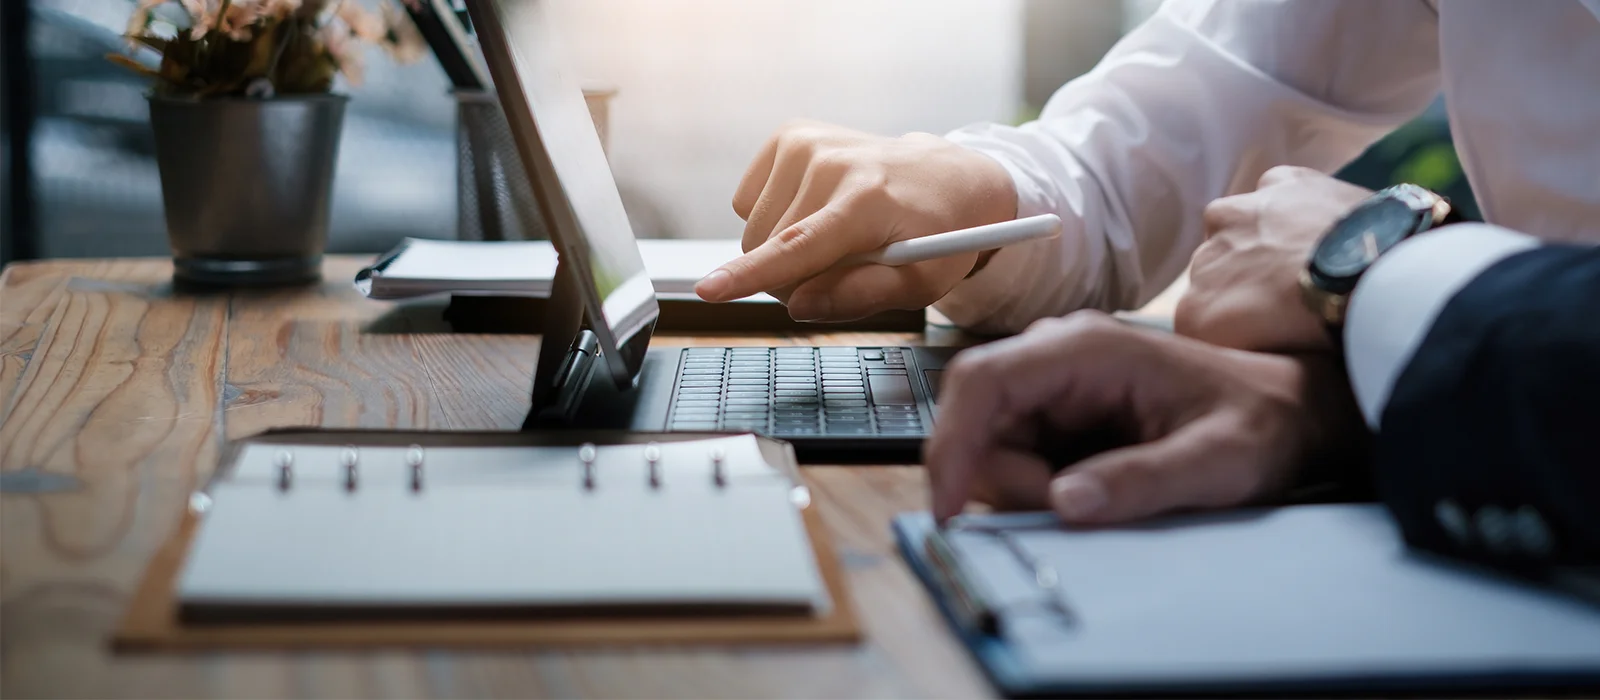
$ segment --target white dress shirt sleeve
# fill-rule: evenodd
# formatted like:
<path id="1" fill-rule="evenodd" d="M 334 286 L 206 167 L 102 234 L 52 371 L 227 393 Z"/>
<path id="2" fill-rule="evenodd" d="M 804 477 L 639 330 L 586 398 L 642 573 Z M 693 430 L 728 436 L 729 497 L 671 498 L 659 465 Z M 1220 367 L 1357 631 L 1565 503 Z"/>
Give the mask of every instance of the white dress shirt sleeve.
<path id="1" fill-rule="evenodd" d="M 1432 101 L 1439 88 L 1436 11 L 1424 0 L 1172 0 L 1127 36 L 1089 73 L 1061 87 L 1036 121 L 1019 126 L 975 125 L 949 134 L 951 140 L 995 158 L 1010 174 L 1018 192 L 1018 216 L 1055 213 L 1065 222 L 1062 237 L 1003 248 L 976 274 L 959 285 L 935 307 L 957 324 L 981 332 L 1016 332 L 1035 320 L 1084 308 L 1119 310 L 1140 306 L 1178 278 L 1204 235 L 1201 212 L 1212 199 L 1253 189 L 1260 175 L 1272 166 L 1291 163 L 1331 173 L 1377 139 L 1416 115 Z"/>
<path id="2" fill-rule="evenodd" d="M 1457 224 L 1404 241 L 1382 256 L 1362 277 L 1348 304 L 1344 330 L 1347 369 L 1356 399 L 1370 428 L 1379 430 L 1381 417 L 1396 381 L 1450 299 L 1487 268 L 1512 255 L 1540 245 L 1537 238 L 1487 224 Z"/>

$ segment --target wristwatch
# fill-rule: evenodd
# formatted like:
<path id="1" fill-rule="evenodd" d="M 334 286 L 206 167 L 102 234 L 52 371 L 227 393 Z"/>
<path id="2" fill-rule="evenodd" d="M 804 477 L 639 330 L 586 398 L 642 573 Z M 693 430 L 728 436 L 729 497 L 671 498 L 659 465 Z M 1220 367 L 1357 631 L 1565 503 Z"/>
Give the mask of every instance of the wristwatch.
<path id="1" fill-rule="evenodd" d="M 1359 279 L 1378 258 L 1403 240 L 1460 219 L 1446 198 L 1414 184 L 1401 184 L 1379 191 L 1358 205 L 1332 226 L 1316 245 L 1300 278 L 1303 299 L 1307 306 L 1336 333 L 1342 328 L 1347 302 Z"/>

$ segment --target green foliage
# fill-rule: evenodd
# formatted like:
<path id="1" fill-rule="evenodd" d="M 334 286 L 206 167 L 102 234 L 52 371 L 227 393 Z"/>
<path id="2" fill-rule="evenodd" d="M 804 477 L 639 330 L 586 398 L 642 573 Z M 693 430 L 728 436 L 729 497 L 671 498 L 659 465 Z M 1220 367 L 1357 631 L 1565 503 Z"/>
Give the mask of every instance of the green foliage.
<path id="1" fill-rule="evenodd" d="M 1413 183 L 1435 191 L 1443 191 L 1456 184 L 1462 177 L 1462 170 L 1455 151 L 1451 145 L 1446 143 L 1431 143 L 1423 146 L 1398 164 L 1391 178 L 1396 183 Z"/>

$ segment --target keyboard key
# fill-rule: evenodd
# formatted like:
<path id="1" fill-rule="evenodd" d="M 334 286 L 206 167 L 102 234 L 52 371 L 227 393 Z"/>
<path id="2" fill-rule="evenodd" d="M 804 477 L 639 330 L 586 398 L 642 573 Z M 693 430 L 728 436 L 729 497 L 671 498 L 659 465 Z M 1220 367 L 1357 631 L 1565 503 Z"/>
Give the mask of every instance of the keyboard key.
<path id="1" fill-rule="evenodd" d="M 765 372 L 744 371 L 737 370 L 730 371 L 728 375 L 729 379 L 756 379 L 765 380 L 769 378 L 769 374 Z"/>
<path id="2" fill-rule="evenodd" d="M 705 379 L 685 379 L 679 383 L 679 387 L 697 388 L 713 387 L 720 388 L 722 384 L 721 380 Z"/>
<path id="3" fill-rule="evenodd" d="M 726 381 L 729 386 L 741 386 L 764 385 L 768 384 L 768 379 L 763 376 L 761 377 L 747 377 L 731 378 Z"/>
<path id="4" fill-rule="evenodd" d="M 771 432 L 777 436 L 812 436 L 817 435 L 821 432 L 815 427 L 803 427 L 793 426 L 795 427 L 781 426 Z"/>
<path id="5" fill-rule="evenodd" d="M 869 386 L 873 403 L 880 405 L 915 405 L 915 400 L 909 380 L 905 375 L 874 375 L 869 377 Z"/>
<path id="6" fill-rule="evenodd" d="M 672 425 L 672 429 L 681 431 L 688 430 L 717 430 L 717 423 L 713 421 L 708 422 L 704 421 L 679 421 L 675 420 Z"/>
<path id="7" fill-rule="evenodd" d="M 853 399 L 842 399 L 824 398 L 824 405 L 830 408 L 837 407 L 857 407 L 864 408 L 868 405 L 865 400 Z"/>
<path id="8" fill-rule="evenodd" d="M 749 391 L 731 390 L 726 394 L 726 399 L 755 399 L 766 400 L 769 396 L 768 392 L 765 389 Z"/>
<path id="9" fill-rule="evenodd" d="M 684 395 L 710 395 L 714 396 L 721 393 L 720 387 L 680 387 L 678 393 Z"/>
<path id="10" fill-rule="evenodd" d="M 852 347 L 821 347 L 816 349 L 818 353 L 826 356 L 831 355 L 843 355 L 853 357 L 857 355 L 857 349 Z"/>
<path id="11" fill-rule="evenodd" d="M 868 424 L 868 418 L 865 416 L 835 416 L 829 415 L 825 421 L 827 426 L 832 427 L 842 425 L 860 425 L 864 426 Z"/>
<path id="12" fill-rule="evenodd" d="M 715 410 L 700 410 L 681 411 L 674 411 L 673 418 L 676 421 L 688 421 L 692 422 L 707 421 L 716 421 L 719 417 L 719 412 Z"/>
<path id="13" fill-rule="evenodd" d="M 808 380 L 816 378 L 816 373 L 809 370 L 777 370 L 775 375 L 780 381 L 786 378 L 795 379 L 801 379 Z"/>
<path id="14" fill-rule="evenodd" d="M 911 414 L 915 415 L 919 412 L 917 407 L 913 405 L 909 406 L 905 405 L 876 405 L 873 409 L 881 414 Z"/>
<path id="15" fill-rule="evenodd" d="M 863 360 L 880 361 L 884 358 L 884 354 L 882 350 L 874 349 L 869 349 L 861 351 L 860 356 Z"/>
<path id="16" fill-rule="evenodd" d="M 767 397 L 761 396 L 762 397 L 738 398 L 730 398 L 725 401 L 726 405 L 730 406 L 766 406 L 770 403 Z"/>
<path id="17" fill-rule="evenodd" d="M 890 419 L 879 417 L 877 422 L 879 426 L 892 427 L 920 427 L 921 422 L 917 419 Z"/>
<path id="18" fill-rule="evenodd" d="M 868 435 L 872 434 L 871 430 L 865 427 L 845 426 L 837 427 L 829 426 L 824 430 L 824 434 L 831 435 Z"/>
<path id="19" fill-rule="evenodd" d="M 814 391 L 818 388 L 816 383 L 800 382 L 780 382 L 775 384 L 775 388 L 779 390 L 803 390 Z"/>
<path id="20" fill-rule="evenodd" d="M 815 389 L 776 389 L 774 395 L 780 397 L 815 397 L 817 393 Z"/>
<path id="21" fill-rule="evenodd" d="M 755 425 L 766 426 L 769 417 L 764 414 L 759 415 L 742 415 L 722 416 L 723 424 L 736 423 L 743 425 Z"/>
<path id="22" fill-rule="evenodd" d="M 678 400 L 676 404 L 679 407 L 702 406 L 715 406 L 719 404 L 719 400 L 714 397 L 696 398 L 683 397 Z"/>
<path id="23" fill-rule="evenodd" d="M 692 357 L 711 356 L 721 356 L 727 353 L 725 348 L 688 348 L 686 354 Z"/>

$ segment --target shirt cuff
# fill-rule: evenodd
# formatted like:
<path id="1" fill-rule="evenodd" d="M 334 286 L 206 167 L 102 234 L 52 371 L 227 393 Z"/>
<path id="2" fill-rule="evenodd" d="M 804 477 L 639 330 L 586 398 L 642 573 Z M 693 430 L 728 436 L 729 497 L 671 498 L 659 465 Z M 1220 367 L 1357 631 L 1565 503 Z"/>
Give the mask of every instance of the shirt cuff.
<path id="1" fill-rule="evenodd" d="M 1016 331 L 996 312 L 1015 302 L 1026 290 L 1018 288 L 1017 279 L 1027 279 L 1034 266 L 1052 252 L 1039 241 L 1029 241 L 998 249 L 981 270 L 962 281 L 932 307 L 960 328 L 979 333 L 1008 333 Z M 1002 166 L 1011 177 L 1017 196 L 1017 219 L 1053 212 L 1044 191 L 1006 151 L 1006 147 L 995 139 L 993 132 L 1009 127 L 985 124 L 965 128 L 947 134 L 948 139 L 968 149 L 989 157 Z"/>
<path id="2" fill-rule="evenodd" d="M 1351 297 L 1345 320 L 1344 339 L 1348 372 L 1353 390 L 1368 425 L 1376 431 L 1394 384 L 1448 301 L 1483 271 L 1508 256 L 1540 245 L 1536 238 L 1487 224 L 1458 224 L 1432 231 L 1402 242 L 1378 260 L 1362 278 Z"/>
<path id="3" fill-rule="evenodd" d="M 1020 289 L 1017 280 L 1026 279 L 1033 273 L 1031 269 L 1050 254 L 1036 250 L 1040 241 L 1028 241 L 999 249 L 981 270 L 961 282 L 932 306 L 960 328 L 983 334 L 1002 334 L 1016 331 L 998 311 L 1008 307 L 1027 289 Z"/>

